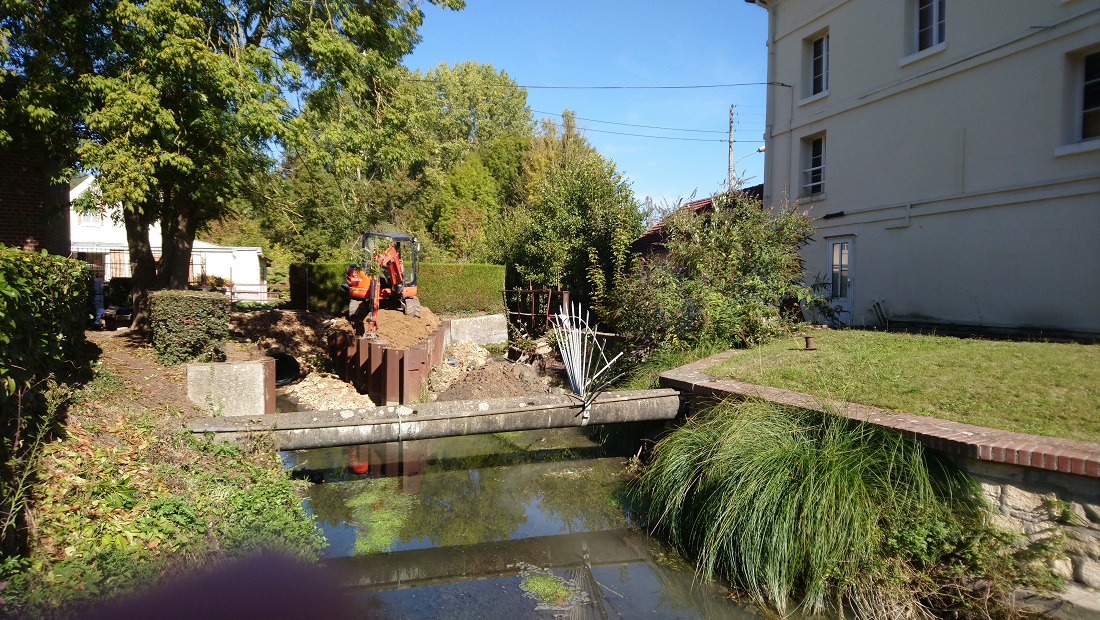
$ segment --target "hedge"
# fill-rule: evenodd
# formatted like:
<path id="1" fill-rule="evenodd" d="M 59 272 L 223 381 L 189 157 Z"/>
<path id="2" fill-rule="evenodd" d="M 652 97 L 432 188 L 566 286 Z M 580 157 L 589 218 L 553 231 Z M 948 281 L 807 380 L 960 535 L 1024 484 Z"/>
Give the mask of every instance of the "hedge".
<path id="1" fill-rule="evenodd" d="M 150 294 L 151 328 L 153 345 L 161 361 L 169 366 L 189 361 L 223 361 L 225 357 L 225 343 L 229 334 L 230 299 L 226 294 L 176 290 L 155 291 Z"/>
<path id="2" fill-rule="evenodd" d="M 479 313 L 501 314 L 505 312 L 502 294 L 505 278 L 505 267 L 500 265 L 482 264 L 423 264 L 419 265 L 418 293 L 422 304 L 439 313 L 454 314 Z"/>
<path id="3" fill-rule="evenodd" d="M 499 265 L 419 263 L 418 268 L 418 295 L 422 304 L 437 313 L 460 314 L 484 312 L 502 314 L 505 310 L 502 298 L 505 268 Z M 340 314 L 347 312 L 347 297 L 340 286 L 345 282 L 347 263 L 302 263 L 290 265 L 291 308 Z"/>
<path id="4" fill-rule="evenodd" d="M 84 262 L 41 253 L 32 253 L 13 248 L 0 246 L 0 387 L 0 405 L 5 423 L 15 415 L 16 395 L 23 390 L 34 391 L 37 384 L 48 377 L 62 374 L 73 368 L 73 362 L 83 340 L 83 331 L 89 319 L 89 293 L 92 281 L 90 271 Z"/>

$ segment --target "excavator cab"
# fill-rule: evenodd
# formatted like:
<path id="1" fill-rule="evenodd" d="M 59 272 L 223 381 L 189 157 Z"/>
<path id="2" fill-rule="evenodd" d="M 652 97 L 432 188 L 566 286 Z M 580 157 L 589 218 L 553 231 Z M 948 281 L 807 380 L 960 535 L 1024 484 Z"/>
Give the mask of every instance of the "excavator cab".
<path id="1" fill-rule="evenodd" d="M 361 238 L 365 265 L 353 264 L 348 267 L 346 281 L 341 287 L 349 294 L 349 317 L 357 326 L 361 324 L 366 334 L 374 334 L 377 330 L 378 310 L 383 307 L 402 309 L 406 315 L 419 317 L 420 311 L 416 282 L 418 242 L 414 236 L 373 232 L 363 232 Z"/>

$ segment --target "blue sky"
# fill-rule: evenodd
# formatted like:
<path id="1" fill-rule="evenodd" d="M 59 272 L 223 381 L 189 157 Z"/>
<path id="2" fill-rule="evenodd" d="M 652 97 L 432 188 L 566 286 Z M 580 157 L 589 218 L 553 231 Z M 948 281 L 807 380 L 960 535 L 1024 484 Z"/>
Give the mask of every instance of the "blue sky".
<path id="1" fill-rule="evenodd" d="M 425 70 L 444 62 L 452 64 L 468 60 L 491 64 L 523 86 L 539 85 L 574 86 L 609 85 L 673 86 L 766 82 L 767 11 L 740 0 L 677 2 L 606 0 L 469 0 L 463 11 L 445 11 L 424 2 L 423 41 L 403 63 L 410 68 Z M 661 90 L 588 90 L 528 89 L 528 104 L 537 119 L 571 109 L 582 119 L 709 131 L 715 133 L 677 132 L 578 120 L 588 140 L 626 174 L 639 201 L 648 196 L 671 203 L 697 192 L 699 198 L 719 190 L 728 173 L 728 129 L 730 105 L 736 105 L 735 159 L 745 156 L 737 166 L 755 184 L 762 181 L 763 154 L 752 154 L 763 142 L 766 88 L 762 85 L 724 88 Z M 688 141 L 636 137 L 602 133 L 606 131 L 708 140 Z"/>

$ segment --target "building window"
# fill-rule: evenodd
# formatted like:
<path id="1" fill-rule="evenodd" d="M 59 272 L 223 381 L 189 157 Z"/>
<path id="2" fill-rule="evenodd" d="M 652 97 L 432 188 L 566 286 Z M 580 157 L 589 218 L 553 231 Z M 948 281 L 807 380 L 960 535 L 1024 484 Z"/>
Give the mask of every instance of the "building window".
<path id="1" fill-rule="evenodd" d="M 1081 141 L 1100 137 L 1100 51 L 1085 55 L 1082 64 L 1082 82 L 1080 116 L 1080 129 L 1079 136 Z"/>
<path id="2" fill-rule="evenodd" d="M 831 298 L 838 299 L 849 299 L 849 241 L 839 241 L 831 243 L 831 273 L 830 286 Z"/>
<path id="3" fill-rule="evenodd" d="M 916 26 L 916 51 L 922 51 L 945 42 L 945 6 L 946 0 L 917 0 L 915 4 L 916 14 L 915 22 Z"/>
<path id="4" fill-rule="evenodd" d="M 825 144 L 825 135 L 819 135 L 803 139 L 802 196 L 810 196 L 824 192 Z"/>
<path id="5" fill-rule="evenodd" d="M 810 37 L 804 41 L 804 85 L 806 98 L 824 93 L 829 89 L 829 36 L 827 32 Z"/>
<path id="6" fill-rule="evenodd" d="M 97 209 L 96 209 L 78 214 L 79 224 L 83 226 L 95 226 L 97 227 L 102 226 L 102 213 Z"/>

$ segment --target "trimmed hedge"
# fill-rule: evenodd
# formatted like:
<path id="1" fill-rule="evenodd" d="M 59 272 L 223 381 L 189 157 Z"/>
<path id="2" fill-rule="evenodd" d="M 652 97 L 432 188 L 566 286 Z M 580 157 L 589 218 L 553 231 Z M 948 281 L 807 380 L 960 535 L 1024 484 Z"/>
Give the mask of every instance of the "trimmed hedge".
<path id="1" fill-rule="evenodd" d="M 226 294 L 176 290 L 155 291 L 150 294 L 152 342 L 159 358 L 165 365 L 174 365 L 189 361 L 223 361 L 225 357 L 225 343 L 229 335 L 230 299 Z"/>
<path id="2" fill-rule="evenodd" d="M 290 265 L 290 293 L 291 297 L 290 308 L 337 314 L 347 313 L 348 297 L 340 287 L 346 280 L 347 263 L 299 263 Z"/>
<path id="3" fill-rule="evenodd" d="M 132 278 L 128 277 L 115 277 L 106 283 L 105 288 L 104 303 L 105 307 L 114 306 L 127 308 L 132 307 Z"/>
<path id="4" fill-rule="evenodd" d="M 500 265 L 459 263 L 461 264 L 420 264 L 418 276 L 418 293 L 422 304 L 438 313 L 453 314 L 478 313 L 503 314 L 505 310 L 502 293 L 505 280 L 505 267 Z"/>
<path id="5" fill-rule="evenodd" d="M 15 415 L 17 393 L 24 389 L 34 391 L 34 386 L 48 377 L 62 374 L 70 369 L 88 319 L 89 293 L 92 283 L 91 273 L 84 262 L 41 253 L 32 253 L 9 247 L 0 247 L 0 406 L 5 423 Z"/>
<path id="6" fill-rule="evenodd" d="M 505 267 L 499 265 L 418 263 L 418 295 L 422 304 L 437 313 L 456 314 L 484 312 L 489 313 L 504 313 L 503 295 Z M 290 265 L 291 308 L 341 314 L 347 311 L 347 297 L 341 288 L 346 276 L 347 263 L 310 263 Z"/>

